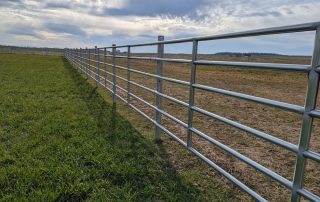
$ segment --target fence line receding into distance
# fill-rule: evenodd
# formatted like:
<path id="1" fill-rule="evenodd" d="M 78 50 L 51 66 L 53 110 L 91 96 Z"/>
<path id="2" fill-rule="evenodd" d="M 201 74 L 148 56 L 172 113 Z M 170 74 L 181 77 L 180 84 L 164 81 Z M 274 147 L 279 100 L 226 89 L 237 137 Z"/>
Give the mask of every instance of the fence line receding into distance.
<path id="1" fill-rule="evenodd" d="M 320 154 L 316 152 L 309 150 L 309 145 L 312 127 L 313 118 L 320 118 L 320 111 L 316 110 L 316 102 L 319 82 L 320 62 L 320 22 L 311 23 L 280 27 L 263 29 L 219 35 L 169 40 L 164 40 L 161 35 L 156 42 L 106 47 L 90 49 L 65 49 L 65 56 L 70 63 L 84 72 L 87 78 L 95 79 L 97 87 L 102 86 L 112 93 L 112 100 L 115 105 L 117 97 L 150 121 L 155 125 L 155 138 L 160 140 L 160 133 L 164 132 L 177 141 L 195 155 L 204 161 L 211 167 L 249 194 L 258 201 L 267 201 L 264 198 L 225 170 L 210 160 L 192 146 L 192 133 L 211 143 L 231 155 L 235 157 L 282 184 L 291 191 L 291 201 L 300 201 L 300 197 L 302 196 L 312 201 L 320 201 L 320 197 L 306 189 L 303 185 L 306 163 L 307 158 L 320 164 Z M 246 62 L 214 61 L 197 59 L 198 41 L 205 41 L 275 34 L 301 32 L 306 31 L 315 31 L 315 40 L 311 65 Z M 308 75 L 307 90 L 304 106 L 300 106 L 278 101 L 231 91 L 200 84 L 196 82 L 196 69 L 197 65 L 215 65 L 239 67 L 243 67 L 284 71 L 304 72 Z M 199 107 L 194 104 L 195 94 L 195 89 L 199 89 L 245 100 L 286 110 L 300 114 L 302 118 L 301 123 L 301 131 L 298 145 L 296 145 L 263 132 L 226 118 L 213 113 Z M 296 154 L 296 158 L 295 171 L 292 181 L 267 168 L 197 129 L 193 127 L 193 112 L 197 112 L 248 133 L 283 148 Z M 163 62 L 189 63 L 191 68 L 190 78 L 190 82 L 163 76 Z M 188 43 L 192 42 L 192 59 L 182 59 L 164 58 L 165 44 Z M 171 82 L 189 87 L 189 103 L 162 93 L 162 81 L 166 81 Z M 180 105 L 188 108 L 188 122 L 186 123 L 175 117 L 162 109 L 162 98 L 167 99 Z M 161 123 L 161 116 L 167 117 L 188 130 L 187 141 L 183 141 Z M 149 73 L 133 69 L 131 69 L 130 60 L 143 60 L 154 61 L 158 64 L 156 74 Z M 157 46 L 157 57 L 145 57 L 131 56 L 131 48 L 139 46 Z M 130 78 L 130 73 L 134 73 L 155 78 L 157 82 L 155 90 L 132 81 Z M 130 86 L 138 87 L 155 94 L 156 105 L 153 105 L 141 98 L 131 92 Z M 156 111 L 155 119 L 150 117 L 130 102 L 133 97 Z M 127 58 L 127 66 L 121 66 L 116 64 L 116 58 Z M 127 71 L 127 79 L 116 74 L 118 68 Z M 126 55 L 117 55 L 117 48 L 127 48 Z M 127 87 L 124 88 L 116 84 L 118 79 L 127 83 Z M 112 57 L 112 62 L 108 64 L 105 60 L 101 61 L 99 57 Z M 101 68 L 102 65 L 111 67 L 113 71 L 109 72 Z M 120 91 L 127 96 L 122 96 L 116 91 Z M 112 89 L 107 86 L 107 82 L 112 85 Z M 103 76 L 100 72 L 104 72 Z"/>

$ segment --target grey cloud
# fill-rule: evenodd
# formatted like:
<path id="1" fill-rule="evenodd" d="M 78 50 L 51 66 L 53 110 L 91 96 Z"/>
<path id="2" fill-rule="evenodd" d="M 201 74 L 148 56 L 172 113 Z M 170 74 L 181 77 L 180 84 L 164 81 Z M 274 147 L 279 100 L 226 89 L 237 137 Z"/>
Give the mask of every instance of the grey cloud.
<path id="1" fill-rule="evenodd" d="M 256 12 L 250 13 L 244 16 L 254 16 L 252 17 L 256 16 L 263 17 L 267 16 L 271 16 L 278 17 L 282 15 L 280 12 L 274 11 L 267 11 L 263 12 Z"/>
<path id="2" fill-rule="evenodd" d="M 24 1 L 22 0 L 4 0 L 0 1 L 0 8 L 10 8 L 23 7 L 24 5 Z"/>
<path id="3" fill-rule="evenodd" d="M 67 1 L 63 2 L 59 2 L 61 3 L 55 2 L 50 2 L 46 3 L 44 7 L 47 8 L 60 8 L 71 9 L 71 3 Z"/>
<path id="4" fill-rule="evenodd" d="M 112 30 L 112 34 L 111 37 L 120 38 L 132 38 L 132 36 L 128 33 L 124 31 L 118 31 L 114 30 L 113 32 Z M 157 37 L 151 33 L 150 34 L 146 33 L 142 33 L 135 36 L 138 38 L 150 38 L 152 39 Z"/>
<path id="5" fill-rule="evenodd" d="M 58 33 L 65 33 L 74 35 L 79 36 L 86 36 L 86 32 L 78 26 L 69 24 L 59 23 L 47 23 L 43 26 L 50 31 Z"/>
<path id="6" fill-rule="evenodd" d="M 156 35 L 150 34 L 139 34 L 138 37 L 145 38 L 155 39 L 158 37 Z"/>
<path id="7" fill-rule="evenodd" d="M 206 0 L 163 0 L 159 1 L 143 0 L 130 0 L 125 8 L 114 9 L 106 8 L 102 14 L 109 15 L 124 15 L 147 16 L 151 16 L 166 15 L 179 16 L 190 15 L 195 14 L 196 9 L 201 6 L 205 6 L 208 1 Z"/>
<path id="8" fill-rule="evenodd" d="M 7 28 L 6 32 L 9 34 L 17 35 L 32 36 L 36 38 L 43 38 L 34 30 L 36 30 L 33 26 L 21 24 L 14 24 L 16 25 L 12 25 Z"/>
<path id="9" fill-rule="evenodd" d="M 125 33 L 127 32 L 113 30 L 112 33 L 112 35 L 110 36 L 117 37 L 129 37 L 130 36 L 129 33 Z"/>

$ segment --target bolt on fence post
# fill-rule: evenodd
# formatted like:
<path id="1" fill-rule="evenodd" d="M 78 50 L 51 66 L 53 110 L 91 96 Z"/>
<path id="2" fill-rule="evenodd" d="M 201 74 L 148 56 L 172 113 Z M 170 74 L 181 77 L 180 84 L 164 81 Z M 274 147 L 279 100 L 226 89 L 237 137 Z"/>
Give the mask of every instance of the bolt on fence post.
<path id="1" fill-rule="evenodd" d="M 116 104 L 116 70 L 115 65 L 116 59 L 115 61 L 116 55 L 116 44 L 113 44 L 112 47 L 112 74 L 113 86 L 112 90 L 113 88 L 112 98 L 113 104 Z"/>
<path id="2" fill-rule="evenodd" d="M 130 61 L 131 63 L 129 56 L 130 58 L 131 53 L 131 49 L 130 46 L 128 46 L 127 51 L 127 104 L 130 105 L 130 70 L 131 66 Z"/>
<path id="3" fill-rule="evenodd" d="M 105 64 L 104 80 L 106 82 L 104 82 L 106 90 L 107 90 L 107 63 L 106 65 L 107 61 L 107 57 L 106 54 L 107 56 L 107 51 L 105 47 L 104 50 L 104 54 L 103 61 Z"/>
<path id="4" fill-rule="evenodd" d="M 160 44 L 158 44 L 157 51 L 157 57 L 159 58 L 163 58 L 164 54 L 164 44 L 162 43 Z M 157 61 L 157 76 L 162 76 L 163 74 L 163 61 Z M 160 95 L 156 94 L 156 105 L 158 110 L 161 110 L 162 108 L 162 98 Z M 162 88 L 163 90 L 162 84 L 162 80 L 161 78 L 157 78 L 157 91 L 158 93 L 162 93 Z M 160 140 L 160 136 L 161 130 L 158 126 L 155 126 L 155 140 L 158 141 Z M 156 122 L 159 124 L 161 124 L 161 113 L 158 111 L 156 111 Z M 162 41 L 164 40 L 164 36 L 158 36 L 158 41 Z"/>
<path id="5" fill-rule="evenodd" d="M 99 73 L 99 58 L 97 46 L 95 46 L 95 64 L 96 62 L 95 67 L 96 72 L 95 70 L 96 76 L 95 74 L 96 82 L 96 87 L 99 87 L 99 80 L 100 82 Z"/>
<path id="6" fill-rule="evenodd" d="M 307 93 L 305 103 L 305 111 L 303 115 L 302 122 L 300 137 L 298 146 L 298 150 L 296 163 L 295 168 L 293 184 L 293 188 L 291 196 L 291 202 L 300 201 L 300 195 L 296 192 L 303 187 L 304 176 L 306 164 L 306 159 L 303 154 L 304 152 L 308 150 L 310 141 L 311 133 L 312 129 L 313 117 L 309 115 L 309 111 L 316 109 L 316 103 L 319 84 L 319 74 L 315 69 L 320 66 L 320 27 L 318 27 L 316 31 L 315 37 L 314 48 L 311 65 L 312 68 L 308 75 L 308 80 Z"/>
<path id="7" fill-rule="evenodd" d="M 192 50 L 192 54 L 191 73 L 190 79 L 189 94 L 189 98 L 188 117 L 188 122 L 187 141 L 187 147 L 192 147 L 192 131 L 191 131 L 193 120 L 193 112 L 192 107 L 194 104 L 195 90 L 193 86 L 194 82 L 195 84 L 196 74 L 196 64 L 194 63 L 197 59 L 198 40 L 193 40 Z"/>

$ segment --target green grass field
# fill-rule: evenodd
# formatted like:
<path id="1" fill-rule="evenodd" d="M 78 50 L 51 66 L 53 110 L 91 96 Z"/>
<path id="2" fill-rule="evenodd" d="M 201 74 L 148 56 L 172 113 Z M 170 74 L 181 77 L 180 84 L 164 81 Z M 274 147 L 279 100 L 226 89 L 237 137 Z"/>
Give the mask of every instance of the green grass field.
<path id="1" fill-rule="evenodd" d="M 128 121 L 116 113 L 112 106 L 105 101 L 90 84 L 73 69 L 63 58 L 55 56 L 47 56 L 0 54 L 0 201 L 7 201 L 171 201 L 201 201 L 209 199 L 185 176 L 179 176 L 164 154 L 159 145 L 137 132 Z M 218 189 L 210 190 L 211 194 L 210 200 L 227 200 L 231 196 Z"/>

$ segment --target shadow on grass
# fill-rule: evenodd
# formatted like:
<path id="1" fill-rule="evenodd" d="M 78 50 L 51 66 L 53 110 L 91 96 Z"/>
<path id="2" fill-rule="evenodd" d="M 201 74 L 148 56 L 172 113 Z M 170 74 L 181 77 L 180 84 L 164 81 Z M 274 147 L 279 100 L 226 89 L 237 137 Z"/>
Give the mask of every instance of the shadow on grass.
<path id="1" fill-rule="evenodd" d="M 98 165 L 93 161 L 87 161 L 81 165 L 86 169 L 93 169 L 99 174 L 91 179 L 98 181 L 103 180 L 108 182 L 106 186 L 102 185 L 87 190 L 87 193 L 67 193 L 59 197 L 58 201 L 71 200 L 98 200 L 102 198 L 110 200 L 118 200 L 141 201 L 149 200 L 164 201 L 200 201 L 204 200 L 197 188 L 179 176 L 173 167 L 170 163 L 164 150 L 153 142 L 146 139 L 135 130 L 133 126 L 116 112 L 116 108 L 105 102 L 93 86 L 88 83 L 85 78 L 82 77 L 77 70 L 72 67 L 66 59 L 62 58 L 64 65 L 70 76 L 76 84 L 81 99 L 85 101 L 90 113 L 91 118 L 95 119 L 98 126 L 98 132 L 91 137 L 99 140 L 102 146 L 97 146 L 97 151 L 101 148 L 102 156 L 100 152 L 95 155 L 100 156 L 99 161 L 104 161 L 103 151 L 107 155 L 109 163 Z M 74 196 L 80 196 L 80 198 L 74 198 Z"/>

